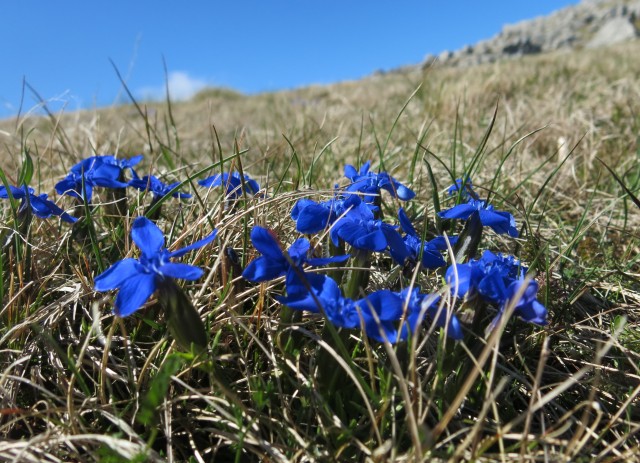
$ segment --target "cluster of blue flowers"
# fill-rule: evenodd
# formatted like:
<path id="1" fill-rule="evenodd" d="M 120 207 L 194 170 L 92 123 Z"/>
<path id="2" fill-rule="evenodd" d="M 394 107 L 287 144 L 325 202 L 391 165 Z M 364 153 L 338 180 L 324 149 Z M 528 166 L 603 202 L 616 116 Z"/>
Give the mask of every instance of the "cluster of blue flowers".
<path id="1" fill-rule="evenodd" d="M 62 180 L 56 184 L 56 191 L 60 194 L 64 194 L 79 198 L 85 198 L 87 202 L 91 201 L 93 187 L 123 188 L 132 187 L 142 191 L 151 191 L 155 202 L 170 193 L 176 198 L 191 198 L 190 194 L 175 191 L 181 182 L 166 184 L 152 174 L 140 178 L 133 168 L 143 159 L 141 155 L 128 159 L 117 159 L 109 154 L 102 156 L 93 156 L 83 160 L 71 168 L 69 174 Z M 226 198 L 237 198 L 241 195 L 242 187 L 238 173 L 226 174 L 218 174 L 198 182 L 201 186 L 210 187 L 223 186 Z M 248 194 L 256 194 L 260 189 L 258 183 L 245 174 L 244 178 Z M 127 170 L 131 173 L 132 177 L 129 181 L 125 180 Z"/>
<path id="2" fill-rule="evenodd" d="M 308 268 L 345 263 L 351 256 L 347 254 L 327 257 L 312 257 L 310 241 L 300 237 L 285 251 L 274 234 L 266 228 L 255 226 L 251 233 L 252 244 L 261 254 L 244 269 L 243 277 L 250 282 L 263 282 L 284 276 L 286 295 L 274 296 L 277 301 L 293 309 L 322 314 L 328 322 L 339 328 L 351 329 L 360 328 L 372 339 L 394 343 L 405 339 L 429 320 L 456 340 L 463 339 L 463 328 L 455 313 L 447 309 L 439 295 L 422 293 L 416 285 L 395 290 L 383 289 L 366 294 L 366 287 L 357 288 L 362 298 L 354 299 L 355 291 L 345 297 L 338 281 L 319 271 L 310 272 Z M 385 172 L 374 173 L 368 161 L 358 170 L 349 164 L 345 168 L 345 177 L 351 181 L 344 189 L 337 188 L 333 198 L 320 203 L 306 198 L 298 200 L 291 212 L 297 231 L 309 235 L 327 231 L 332 244 L 339 249 L 347 243 L 360 266 L 374 252 L 387 254 L 399 265 L 419 266 L 424 269 L 436 269 L 447 265 L 443 253 L 456 243 L 457 237 L 437 236 L 429 240 L 419 233 L 402 207 L 397 211 L 399 225 L 381 220 L 382 189 L 398 200 L 407 201 L 416 196 L 413 191 Z M 192 265 L 177 263 L 171 260 L 214 241 L 217 231 L 190 245 L 171 253 L 166 249 L 162 231 L 149 218 L 139 217 L 134 220 L 130 236 L 141 252 L 139 259 L 125 258 L 94 279 L 96 291 L 120 290 L 115 302 L 115 313 L 121 316 L 130 315 L 145 303 L 165 279 L 197 280 L 204 271 Z M 539 324 L 546 324 L 547 309 L 536 299 L 538 284 L 525 276 L 527 269 L 513 257 L 485 251 L 480 258 L 453 264 L 446 270 L 445 277 L 455 297 L 481 301 L 496 308 L 498 312 L 490 326 L 495 326 L 509 306 L 524 321 Z M 153 204 L 168 195 L 178 198 L 190 198 L 190 194 L 179 192 L 180 182 L 166 184 L 153 175 L 141 177 L 133 170 L 143 156 L 123 160 L 110 156 L 92 156 L 73 166 L 68 175 L 55 186 L 56 192 L 91 202 L 94 187 L 121 188 L 130 187 L 153 193 Z M 447 191 L 459 204 L 438 213 L 442 219 L 466 219 L 475 214 L 483 225 L 514 237 L 518 235 L 514 218 L 510 213 L 496 210 L 488 201 L 479 199 L 469 178 L 457 180 Z M 46 194 L 37 195 L 27 185 L 20 187 L 0 187 L 0 198 L 12 197 L 22 201 L 19 210 L 44 218 L 55 215 L 72 224 L 77 220 L 48 199 Z M 256 195 L 261 188 L 251 177 L 233 172 L 218 174 L 197 182 L 204 187 L 223 187 L 226 200 L 233 201 L 245 195 Z M 351 277 L 359 271 L 370 270 L 352 268 Z"/>
<path id="3" fill-rule="evenodd" d="M 438 297 L 431 297 L 428 301 L 427 307 L 423 309 L 423 304 L 429 296 L 421 294 L 416 287 L 410 292 L 406 289 L 399 292 L 384 290 L 377 291 L 362 299 L 354 300 L 344 297 L 336 281 L 324 274 L 305 272 L 303 265 L 317 266 L 344 262 L 351 256 L 345 255 L 322 258 L 308 257 L 311 249 L 309 241 L 305 238 L 298 238 L 287 251 L 283 251 L 277 239 L 270 230 L 257 226 L 251 231 L 251 239 L 254 246 L 262 255 L 250 263 L 242 274 L 244 278 L 253 282 L 263 282 L 285 275 L 287 295 L 274 297 L 281 303 L 294 309 L 324 314 L 329 322 L 339 328 L 354 329 L 362 326 L 368 336 L 382 342 L 386 340 L 396 342 L 403 339 L 418 326 L 425 317 L 423 310 L 441 326 L 445 326 L 447 322 L 446 312 L 438 313 Z M 462 333 L 458 320 L 453 315 L 448 322 L 448 333 L 456 339 L 461 339 Z M 399 323 L 404 315 L 406 323 Z"/>
<path id="4" fill-rule="evenodd" d="M 56 191 L 60 194 L 83 199 L 90 204 L 94 187 L 123 188 L 127 187 L 128 183 L 124 177 L 124 172 L 127 170 L 133 171 L 133 167 L 143 159 L 141 155 L 128 159 L 121 160 L 109 155 L 102 156 L 92 156 L 81 161 L 72 167 L 67 176 L 55 185 Z"/>
<path id="5" fill-rule="evenodd" d="M 498 313 L 491 324 L 492 327 L 497 324 L 509 303 L 515 303 L 513 312 L 525 321 L 542 325 L 546 323 L 547 310 L 537 299 L 538 283 L 534 280 L 524 278 L 528 269 L 512 256 L 506 256 L 485 250 L 479 259 L 472 259 L 467 263 L 449 267 L 446 273 L 446 280 L 452 287 L 452 291 L 462 297 L 479 297 L 486 302 L 498 307 Z"/>
<path id="6" fill-rule="evenodd" d="M 195 280 L 201 277 L 203 272 L 200 268 L 186 264 L 175 263 L 170 260 L 214 241 L 217 229 L 205 238 L 177 251 L 169 252 L 164 246 L 164 237 L 160 229 L 150 220 L 144 217 L 139 217 L 134 220 L 131 232 L 132 239 L 141 251 L 140 259 L 126 258 L 117 262 L 106 271 L 94 279 L 96 291 L 120 290 L 115 301 L 115 313 L 120 316 L 130 315 L 143 305 L 165 279 L 172 278 Z M 67 195 L 91 204 L 95 187 L 122 189 L 130 187 L 153 194 L 152 205 L 169 194 L 175 198 L 191 198 L 190 194 L 178 191 L 181 182 L 166 184 L 153 175 L 139 176 L 133 168 L 143 159 L 142 155 L 127 159 L 116 159 L 113 155 L 89 156 L 73 166 L 65 177 L 54 186 L 58 194 Z M 48 218 L 54 215 L 69 223 L 74 223 L 78 220 L 48 199 L 46 194 L 36 195 L 34 189 L 24 185 L 20 187 L 10 186 L 0 186 L 0 198 L 21 200 L 18 212 L 19 216 L 30 213 L 40 218 Z M 241 196 L 242 184 L 246 185 L 248 194 L 257 194 L 260 188 L 257 182 L 245 174 L 243 183 L 237 173 L 229 174 L 225 173 L 212 176 L 199 182 L 204 187 L 223 187 L 226 199 L 236 199 Z"/>
<path id="7" fill-rule="evenodd" d="M 142 191 L 150 191 L 153 196 L 152 204 L 169 194 L 175 198 L 191 198 L 190 194 L 178 191 L 180 182 L 166 184 L 152 174 L 140 178 L 133 168 L 143 159 L 142 154 L 129 159 L 117 159 L 111 155 L 100 155 L 86 158 L 73 166 L 67 175 L 55 185 L 56 193 L 66 195 L 91 203 L 94 187 L 102 187 L 116 189 L 132 187 Z M 53 215 L 58 216 L 64 221 L 71 223 L 77 222 L 77 218 L 71 216 L 47 198 L 47 194 L 36 195 L 32 187 L 24 186 L 9 186 L 9 192 L 5 186 L 0 186 L 0 198 L 9 199 L 9 195 L 21 201 L 19 212 L 30 210 L 36 216 L 40 218 L 48 218 Z M 226 199 L 236 199 L 241 196 L 242 188 L 242 183 L 238 174 L 234 172 L 233 174 L 218 174 L 198 182 L 201 186 L 210 187 L 224 187 Z M 252 195 L 257 194 L 260 188 L 257 182 L 245 174 L 244 179 L 247 193 Z M 128 172 L 132 179 L 126 180 Z"/>
<path id="8" fill-rule="evenodd" d="M 424 320 L 429 319 L 454 339 L 463 339 L 462 326 L 455 314 L 445 310 L 438 295 L 421 293 L 418 287 L 410 287 L 395 291 L 385 289 L 373 292 L 361 299 L 355 300 L 344 296 L 337 281 L 322 273 L 305 271 L 304 264 L 318 266 L 347 260 L 347 255 L 321 259 L 309 258 L 310 244 L 306 238 L 299 238 L 287 251 L 283 251 L 277 240 L 270 231 L 256 226 L 251 235 L 254 246 L 262 255 L 249 264 L 243 275 L 248 281 L 261 282 L 285 275 L 286 296 L 274 296 L 277 301 L 294 309 L 323 314 L 328 322 L 337 327 L 351 329 L 361 327 L 368 336 L 379 341 L 399 342 L 420 327 Z M 318 202 L 306 198 L 298 200 L 291 212 L 297 231 L 304 234 L 314 234 L 327 230 L 334 247 L 346 242 L 355 253 L 386 252 L 397 264 L 418 263 L 425 269 L 435 269 L 447 265 L 442 252 L 456 244 L 457 237 L 438 236 L 427 241 L 418 233 L 402 206 L 398 211 L 399 227 L 379 219 L 381 190 L 386 190 L 394 198 L 406 201 L 414 197 L 415 193 L 385 172 L 372 173 L 368 162 L 358 170 L 349 164 L 345 168 L 345 176 L 352 182 L 328 201 Z M 546 324 L 547 310 L 536 298 L 537 282 L 525 277 L 526 269 L 510 256 L 495 255 L 486 250 L 479 260 L 472 259 L 466 264 L 453 264 L 446 270 L 446 279 L 454 296 L 470 299 L 477 295 L 481 301 L 496 307 L 498 312 L 490 326 L 495 326 L 509 303 L 515 304 L 514 313 L 527 322 Z M 490 203 L 479 199 L 469 178 L 458 180 L 448 191 L 450 196 L 456 196 L 462 202 L 438 213 L 442 219 L 467 219 L 476 211 L 481 223 L 500 234 L 518 235 L 514 217 L 508 212 L 496 210 Z"/>

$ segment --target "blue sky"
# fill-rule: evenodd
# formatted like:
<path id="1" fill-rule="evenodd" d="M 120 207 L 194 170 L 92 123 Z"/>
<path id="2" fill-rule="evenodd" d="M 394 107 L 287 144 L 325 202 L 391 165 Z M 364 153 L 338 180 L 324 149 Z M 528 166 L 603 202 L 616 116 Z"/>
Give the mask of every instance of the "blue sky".
<path id="1" fill-rule="evenodd" d="M 520 1 L 516 0 L 402 1 L 327 0 L 321 1 L 207 1 L 201 0 L 188 2 L 113 0 L 103 2 L 73 1 L 20 0 L 2 3 L 0 26 L 0 118 L 15 114 L 20 104 L 24 78 L 55 110 L 65 105 L 68 110 L 108 105 L 123 99 L 122 88 L 109 60 L 113 61 L 137 98 L 152 98 L 162 94 L 164 82 L 163 57 L 166 61 L 173 94 L 177 99 L 186 98 L 206 85 L 231 87 L 246 93 L 283 89 L 318 83 L 327 83 L 358 78 L 376 71 L 420 62 L 426 54 L 456 49 L 498 33 L 502 25 L 544 14 L 577 2 L 565 0 Z M 24 93 L 23 113 L 34 107 L 36 100 L 30 90 Z"/>

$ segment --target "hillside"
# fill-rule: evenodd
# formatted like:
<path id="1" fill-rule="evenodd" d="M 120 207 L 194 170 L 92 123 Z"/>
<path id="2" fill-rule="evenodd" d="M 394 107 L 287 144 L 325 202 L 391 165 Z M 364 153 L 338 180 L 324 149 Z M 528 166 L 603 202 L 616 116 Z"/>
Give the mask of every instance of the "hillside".
<path id="1" fill-rule="evenodd" d="M 526 143 L 523 155 L 552 155 L 561 137 L 571 146 L 582 139 L 576 161 L 588 171 L 596 154 L 615 163 L 630 160 L 628 156 L 636 151 L 636 127 L 639 63 L 633 58 L 640 49 L 636 41 L 610 47 L 553 53 L 482 65 L 467 69 L 443 67 L 375 75 L 359 81 L 248 96 L 224 90 L 205 90 L 190 102 L 174 103 L 171 108 L 175 126 L 170 125 L 166 103 L 142 103 L 150 125 L 168 146 L 174 146 L 176 138 L 180 140 L 180 156 L 190 161 L 211 155 L 211 126 L 215 126 L 224 146 L 231 146 L 235 137 L 249 151 L 246 155 L 252 163 L 263 163 L 265 154 L 283 155 L 289 148 L 282 135 L 286 135 L 300 153 L 312 153 L 335 137 L 332 150 L 352 154 L 360 142 L 361 131 L 373 126 L 385 130 L 412 92 L 419 89 L 401 118 L 402 133 L 394 134 L 406 149 L 414 150 L 410 133 L 417 135 L 421 127 L 428 127 L 428 142 L 431 150 L 445 152 L 450 148 L 456 118 L 461 124 L 462 141 L 470 148 L 479 141 L 488 118 L 498 104 L 498 118 L 493 141 L 503 143 L 540 127 L 548 127 Z M 19 119 L 0 121 L 0 136 L 9 156 L 3 162 L 10 172 L 24 138 L 35 142 L 46 159 L 65 144 L 69 164 L 89 152 L 106 153 L 149 153 L 144 120 L 133 105 L 126 105 L 48 117 L 23 114 Z M 362 140 L 362 152 L 371 152 L 373 141 Z"/>

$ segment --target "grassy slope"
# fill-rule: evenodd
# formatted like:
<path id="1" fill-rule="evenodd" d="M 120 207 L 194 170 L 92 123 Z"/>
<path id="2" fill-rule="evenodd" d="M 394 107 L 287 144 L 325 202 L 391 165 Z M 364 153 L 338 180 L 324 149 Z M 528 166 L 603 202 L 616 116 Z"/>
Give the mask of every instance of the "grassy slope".
<path id="1" fill-rule="evenodd" d="M 454 398 L 445 392 L 460 383 L 438 372 L 437 341 L 423 345 L 411 374 L 392 381 L 377 411 L 382 438 L 378 438 L 365 418 L 355 427 L 331 419 L 331 409 L 307 386 L 313 379 L 312 343 L 296 354 L 277 342 L 279 307 L 257 288 L 227 290 L 217 254 L 198 254 L 198 264 L 213 269 L 206 286 L 193 286 L 196 304 L 221 338 L 213 351 L 227 387 L 191 365 L 180 363 L 157 418 L 160 427 L 142 426 L 133 419 L 160 366 L 170 364 L 170 352 L 162 323 L 155 332 L 137 319 L 121 324 L 110 313 L 111 298 L 91 292 L 93 255 L 69 244 L 68 227 L 39 221 L 32 226 L 34 284 L 22 279 L 16 258 L 9 255 L 12 272 L 5 277 L 0 344 L 1 438 L 0 459 L 13 456 L 73 459 L 84 449 L 103 461 L 144 451 L 146 442 L 152 442 L 151 457 L 161 459 L 169 452 L 179 461 L 198 451 L 205 459 L 249 455 L 323 460 L 352 453 L 360 458 L 377 448 L 380 459 L 414 455 L 417 440 L 440 456 L 503 458 L 600 459 L 630 458 L 638 448 L 639 335 L 637 232 L 640 213 L 596 160 L 596 156 L 615 169 L 633 191 L 640 180 L 638 133 L 640 118 L 640 62 L 636 59 L 640 43 L 606 49 L 537 57 L 463 70 L 437 69 L 374 76 L 360 81 L 247 97 L 226 92 L 205 92 L 189 103 L 174 104 L 172 124 L 165 105 L 149 105 L 146 120 L 131 106 L 44 118 L 29 116 L 0 123 L 4 172 L 11 176 L 19 169 L 21 146 L 29 146 L 37 168 L 34 186 L 47 193 L 69 166 L 88 154 L 116 153 L 122 156 L 145 153 L 145 168 L 179 179 L 220 159 L 213 124 L 225 157 L 243 149 L 242 168 L 274 188 L 282 178 L 285 192 L 266 205 L 252 204 L 242 216 L 227 216 L 216 194 L 204 199 L 209 208 L 171 206 L 177 232 L 200 237 L 210 218 L 223 231 L 220 240 L 240 250 L 248 246 L 244 226 L 267 223 L 288 244 L 292 229 L 286 215 L 297 194 L 290 186 L 330 189 L 347 162 L 383 158 L 385 167 L 398 178 L 411 181 L 420 196 L 410 212 L 434 216 L 424 159 L 430 162 L 441 190 L 451 182 L 439 161 L 461 173 L 481 141 L 497 103 L 497 119 L 480 166 L 473 172 L 474 184 L 493 189 L 494 202 L 515 213 L 519 226 L 526 221 L 531 231 L 518 249 L 528 264 L 537 258 L 543 287 L 540 298 L 551 308 L 550 325 L 543 330 L 520 324 L 502 339 L 500 352 L 486 367 L 490 373 L 476 382 L 466 402 L 437 441 L 429 442 L 429 433 Z M 129 249 L 103 218 L 97 223 L 104 260 L 110 263 Z M 411 385 L 420 437 L 399 405 L 405 399 L 393 384 Z M 514 252 L 514 242 L 490 238 L 485 245 Z M 392 355 L 374 347 L 358 354 L 382 359 Z M 612 325 L 624 315 L 629 324 L 612 338 Z M 290 147 L 294 147 L 305 175 L 299 177 Z M 396 116 L 415 89 L 417 91 L 392 130 Z M 523 137 L 499 171 L 500 160 Z M 383 286 L 382 271 L 371 284 Z M 149 315 L 151 323 L 163 320 Z"/>

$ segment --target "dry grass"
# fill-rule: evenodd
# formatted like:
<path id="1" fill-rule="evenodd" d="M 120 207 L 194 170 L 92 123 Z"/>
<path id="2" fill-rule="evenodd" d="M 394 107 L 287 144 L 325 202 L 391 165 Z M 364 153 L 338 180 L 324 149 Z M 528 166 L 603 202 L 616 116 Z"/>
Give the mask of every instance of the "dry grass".
<path id="1" fill-rule="evenodd" d="M 528 233 L 516 243 L 489 236 L 482 246 L 519 254 L 526 263 L 537 263 L 542 299 L 550 310 L 550 323 L 545 329 L 514 322 L 489 339 L 472 338 L 456 345 L 432 335 L 391 349 L 365 342 L 360 333 L 352 332 L 354 372 L 367 378 L 374 392 L 366 392 L 349 376 L 343 386 L 355 402 L 361 390 L 366 404 L 359 417 L 347 416 L 318 390 L 315 369 L 319 351 L 333 348 L 317 336 L 323 322 L 311 316 L 293 325 L 281 321 L 281 307 L 271 297 L 282 285 L 247 286 L 237 274 L 231 281 L 221 252 L 201 252 L 191 257 L 208 275 L 188 291 L 211 332 L 210 359 L 195 361 L 172 344 L 154 299 L 136 316 L 121 320 L 111 314 L 112 297 L 92 291 L 97 259 L 88 248 L 72 238 L 69 226 L 38 220 L 22 241 L 31 251 L 27 261 L 6 246 L 0 335 L 0 461 L 329 461 L 333 460 L 634 461 L 640 444 L 640 304 L 637 232 L 640 214 L 596 159 L 609 164 L 634 192 L 640 181 L 638 134 L 640 115 L 639 43 L 614 48 L 544 56 L 467 69 L 427 69 L 377 75 L 360 81 L 248 97 L 225 91 L 206 91 L 189 103 L 144 105 L 145 118 L 132 105 L 47 117 L 29 115 L 0 123 L 4 171 L 14 180 L 26 146 L 37 165 L 32 186 L 47 193 L 71 165 L 87 155 L 113 153 L 125 157 L 144 152 L 146 170 L 178 180 L 239 151 L 242 167 L 268 186 L 269 200 L 250 199 L 242 210 L 231 214 L 215 192 L 186 205 L 170 204 L 161 227 L 193 240 L 204 235 L 212 221 L 221 232 L 214 251 L 231 245 L 247 261 L 255 255 L 246 233 L 253 224 L 269 225 L 287 245 L 295 233 L 287 214 L 296 199 L 330 189 L 339 178 L 344 164 L 372 159 L 419 191 L 410 213 L 434 218 L 425 160 L 432 166 L 441 191 L 451 182 L 444 165 L 460 174 L 468 166 L 498 104 L 496 123 L 473 179 L 475 184 L 492 191 L 494 202 L 514 213 L 519 225 L 527 224 Z M 142 213 L 145 199 L 133 194 L 131 214 L 115 227 L 101 209 L 95 219 L 101 253 L 109 263 L 133 251 L 127 233 L 131 218 Z M 382 258 L 369 283 L 376 289 L 389 284 L 389 264 Z M 423 287 L 438 289 L 441 279 L 432 274 L 418 277 Z M 5 208 L 3 230 L 13 227 L 11 212 Z M 155 386 L 163 392 L 155 402 L 148 397 Z M 293 149 L 301 162 L 301 173 L 292 159 Z"/>

